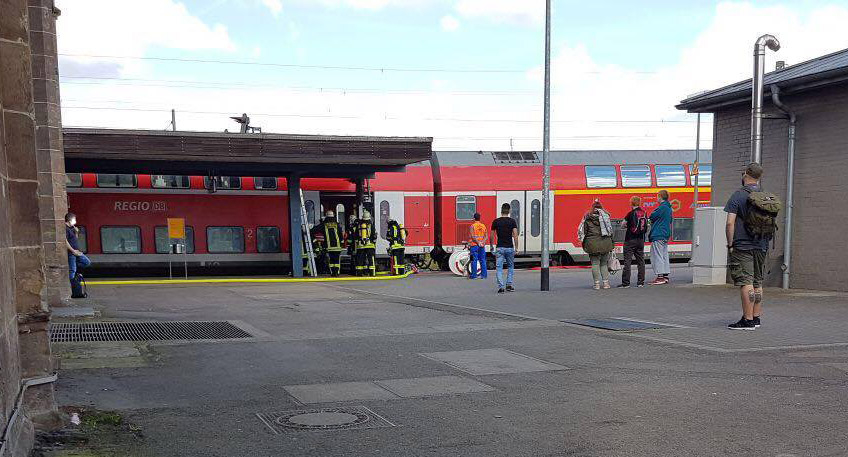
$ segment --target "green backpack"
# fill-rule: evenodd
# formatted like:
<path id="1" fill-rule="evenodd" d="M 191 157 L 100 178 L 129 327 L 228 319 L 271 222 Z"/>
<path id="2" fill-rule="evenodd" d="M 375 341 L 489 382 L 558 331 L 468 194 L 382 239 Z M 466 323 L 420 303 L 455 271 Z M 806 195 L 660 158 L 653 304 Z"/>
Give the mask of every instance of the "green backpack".
<path id="1" fill-rule="evenodd" d="M 747 209 L 744 221 L 746 229 L 753 237 L 761 239 L 772 239 L 778 228 L 776 220 L 778 215 L 781 210 L 783 205 L 778 196 L 772 193 L 760 191 L 752 191 L 745 189 L 750 193 L 747 202 Z"/>

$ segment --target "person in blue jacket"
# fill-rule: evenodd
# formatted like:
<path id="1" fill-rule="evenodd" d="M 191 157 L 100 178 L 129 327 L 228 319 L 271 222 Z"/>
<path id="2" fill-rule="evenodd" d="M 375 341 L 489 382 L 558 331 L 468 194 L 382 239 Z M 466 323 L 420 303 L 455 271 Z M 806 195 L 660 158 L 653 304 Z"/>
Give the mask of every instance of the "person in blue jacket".
<path id="1" fill-rule="evenodd" d="M 650 214 L 651 227 L 649 238 L 651 245 L 651 262 L 653 270 L 656 274 L 656 278 L 649 284 L 654 285 L 663 285 L 669 283 L 670 269 L 670 265 L 668 249 L 668 243 L 671 237 L 672 231 L 673 211 L 669 199 L 669 194 L 667 190 L 660 190 L 658 193 L 658 198 L 659 206 Z"/>

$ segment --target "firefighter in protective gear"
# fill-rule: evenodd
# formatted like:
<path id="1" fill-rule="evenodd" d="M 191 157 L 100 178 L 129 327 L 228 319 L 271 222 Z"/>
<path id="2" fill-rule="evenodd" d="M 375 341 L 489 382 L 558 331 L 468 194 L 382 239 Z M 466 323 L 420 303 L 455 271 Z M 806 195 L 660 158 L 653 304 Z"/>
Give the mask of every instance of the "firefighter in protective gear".
<path id="1" fill-rule="evenodd" d="M 389 253 L 391 261 L 391 270 L 393 275 L 399 276 L 405 274 L 405 242 L 407 233 L 401 224 L 394 220 L 387 221 L 387 229 L 386 238 L 389 243 Z"/>
<path id="2" fill-rule="evenodd" d="M 327 262 L 331 276 L 335 277 L 340 276 L 341 268 L 341 254 L 343 249 L 342 244 L 344 236 L 342 227 L 337 222 L 333 211 L 327 211 L 325 217 L 320 226 L 321 226 L 324 238 L 324 251 L 326 252 Z"/>
<path id="3" fill-rule="evenodd" d="M 358 259 L 357 264 L 357 276 L 376 276 L 376 261 L 375 257 L 376 251 L 376 232 L 374 231 L 370 213 L 364 210 L 362 220 L 359 221 L 357 245 L 356 247 Z"/>
<path id="4" fill-rule="evenodd" d="M 357 268 L 358 262 L 357 246 L 359 221 L 355 215 L 350 214 L 347 229 L 347 250 L 350 260 L 351 275 L 358 275 L 359 269 Z"/>

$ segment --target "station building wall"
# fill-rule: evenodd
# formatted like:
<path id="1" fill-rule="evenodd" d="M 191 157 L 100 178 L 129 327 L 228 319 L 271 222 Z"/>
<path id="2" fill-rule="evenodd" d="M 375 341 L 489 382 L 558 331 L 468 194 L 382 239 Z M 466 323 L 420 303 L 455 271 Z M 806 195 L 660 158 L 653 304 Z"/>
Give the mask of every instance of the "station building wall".
<path id="1" fill-rule="evenodd" d="M 782 97 L 780 99 L 797 113 L 795 166 L 792 265 L 790 284 L 792 288 L 848 291 L 848 261 L 848 244 L 846 238 L 848 223 L 848 83 Z M 714 120 L 712 202 L 713 206 L 723 206 L 731 194 L 740 187 L 741 176 L 750 159 L 750 105 L 733 106 L 716 112 Z M 764 188 L 779 195 L 786 202 L 786 180 L 788 149 L 788 119 L 766 119 L 763 128 L 764 137 L 762 159 Z M 785 213 L 781 214 L 778 233 L 767 264 L 767 286 L 781 285 Z M 780 114 L 767 99 L 764 109 L 767 114 Z"/>

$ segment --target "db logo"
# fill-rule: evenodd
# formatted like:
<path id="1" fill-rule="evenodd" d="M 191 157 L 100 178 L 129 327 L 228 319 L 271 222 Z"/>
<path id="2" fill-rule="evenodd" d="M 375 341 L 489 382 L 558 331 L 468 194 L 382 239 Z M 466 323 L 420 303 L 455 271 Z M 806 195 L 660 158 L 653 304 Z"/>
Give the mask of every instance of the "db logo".
<path id="1" fill-rule="evenodd" d="M 671 201 L 671 206 L 673 211 L 678 211 L 681 207 L 681 202 L 678 200 L 676 199 Z"/>

